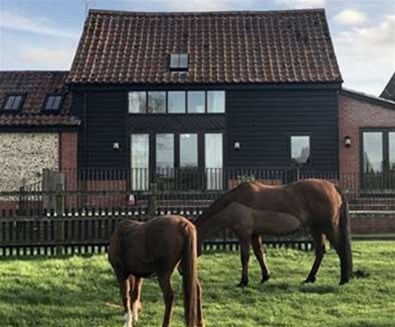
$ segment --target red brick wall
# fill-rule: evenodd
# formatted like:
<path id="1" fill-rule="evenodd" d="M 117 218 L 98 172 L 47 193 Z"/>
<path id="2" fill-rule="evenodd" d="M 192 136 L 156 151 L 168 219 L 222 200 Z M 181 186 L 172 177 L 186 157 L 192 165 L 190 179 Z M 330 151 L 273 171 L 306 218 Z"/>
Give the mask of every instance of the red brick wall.
<path id="1" fill-rule="evenodd" d="M 347 172 L 360 173 L 360 128 L 385 127 L 395 127 L 395 110 L 384 107 L 353 98 L 342 93 L 339 97 L 339 142 L 340 172 Z M 351 147 L 348 148 L 344 146 L 344 138 L 350 135 L 352 143 Z"/>
<path id="2" fill-rule="evenodd" d="M 395 213 L 377 213 L 351 213 L 351 226 L 352 234 L 358 235 L 359 234 L 395 234 Z"/>

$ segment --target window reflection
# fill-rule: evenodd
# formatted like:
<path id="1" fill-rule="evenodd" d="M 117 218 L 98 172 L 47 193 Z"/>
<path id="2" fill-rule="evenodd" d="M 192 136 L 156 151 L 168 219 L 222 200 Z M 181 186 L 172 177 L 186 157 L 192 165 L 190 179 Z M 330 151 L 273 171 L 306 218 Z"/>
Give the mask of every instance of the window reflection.
<path id="1" fill-rule="evenodd" d="M 309 162 L 310 156 L 310 137 L 308 136 L 291 136 L 291 161 L 299 165 L 307 164 Z"/>
<path id="2" fill-rule="evenodd" d="M 203 91 L 188 91 L 188 113 L 204 113 L 205 111 L 205 92 Z"/>
<path id="3" fill-rule="evenodd" d="M 185 113 L 186 111 L 186 96 L 184 91 L 171 91 L 173 92 L 168 92 L 168 112 L 171 113 Z"/>
<path id="4" fill-rule="evenodd" d="M 142 91 L 144 92 L 129 92 L 129 113 L 145 113 L 146 111 L 146 92 Z"/>
<path id="5" fill-rule="evenodd" d="M 180 167 L 183 168 L 197 167 L 198 165 L 198 141 L 197 134 L 180 134 Z"/>
<path id="6" fill-rule="evenodd" d="M 131 134 L 131 157 L 132 179 L 132 184 L 134 189 L 139 190 L 148 190 L 149 172 L 148 170 L 149 166 L 149 134 Z"/>
<path id="7" fill-rule="evenodd" d="M 225 92 L 223 91 L 208 91 L 207 94 L 207 112 L 210 113 L 224 113 L 225 111 Z"/>
<path id="8" fill-rule="evenodd" d="M 151 113 L 165 113 L 166 111 L 166 92 L 162 91 L 152 91 L 148 92 L 148 112 Z"/>
<path id="9" fill-rule="evenodd" d="M 156 134 L 156 164 L 157 170 L 172 168 L 174 168 L 174 134 Z"/>
<path id="10" fill-rule="evenodd" d="M 223 185 L 222 173 L 223 163 L 223 143 L 222 134 L 205 134 L 205 163 L 207 178 L 207 189 L 222 189 Z"/>
<path id="11" fill-rule="evenodd" d="M 394 170 L 395 172 L 395 132 L 389 132 L 389 158 L 390 170 Z"/>
<path id="12" fill-rule="evenodd" d="M 370 173 L 377 172 L 383 172 L 383 136 L 381 132 L 364 132 L 363 135 L 363 154 L 364 168 L 364 172 Z"/>

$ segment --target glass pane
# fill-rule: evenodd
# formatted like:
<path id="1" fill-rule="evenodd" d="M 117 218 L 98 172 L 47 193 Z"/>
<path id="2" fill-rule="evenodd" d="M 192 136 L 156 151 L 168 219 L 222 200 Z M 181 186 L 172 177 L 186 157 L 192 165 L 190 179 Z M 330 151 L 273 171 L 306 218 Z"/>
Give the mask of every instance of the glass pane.
<path id="1" fill-rule="evenodd" d="M 168 112 L 171 113 L 185 113 L 186 109 L 186 96 L 184 91 L 171 91 L 173 92 L 168 92 Z"/>
<path id="2" fill-rule="evenodd" d="M 180 167 L 184 168 L 191 167 L 197 167 L 198 165 L 198 141 L 197 134 L 180 134 Z"/>
<path id="3" fill-rule="evenodd" d="M 149 178 L 149 134 L 131 134 L 131 157 L 132 179 L 132 186 L 134 190 L 147 190 L 149 185 L 148 186 Z"/>
<path id="4" fill-rule="evenodd" d="M 179 68 L 179 55 L 177 54 L 171 54 L 170 59 L 170 68 Z"/>
<path id="5" fill-rule="evenodd" d="M 146 92 L 129 92 L 129 113 L 145 113 L 146 111 Z"/>
<path id="6" fill-rule="evenodd" d="M 292 162 L 296 162 L 298 164 L 304 164 L 308 163 L 310 156 L 310 137 L 308 136 L 291 136 L 291 156 Z"/>
<path id="7" fill-rule="evenodd" d="M 54 110 L 58 110 L 60 108 L 61 96 L 55 96 L 54 99 L 53 108 Z"/>
<path id="8" fill-rule="evenodd" d="M 53 106 L 54 101 L 54 97 L 53 96 L 49 96 L 47 99 L 46 105 L 45 108 L 47 110 L 51 110 Z"/>
<path id="9" fill-rule="evenodd" d="M 205 92 L 203 91 L 188 91 L 188 113 L 204 113 L 205 111 Z"/>
<path id="10" fill-rule="evenodd" d="M 223 145 L 222 134 L 205 134 L 205 164 L 207 179 L 207 189 L 222 189 L 223 185 L 222 173 L 223 163 Z"/>
<path id="11" fill-rule="evenodd" d="M 174 134 L 156 134 L 156 165 L 157 169 L 174 168 Z"/>
<path id="12" fill-rule="evenodd" d="M 151 92 L 148 92 L 148 112 L 151 113 L 165 113 L 166 111 L 166 92 L 162 91 L 155 91 Z"/>
<path id="13" fill-rule="evenodd" d="M 188 54 L 180 54 L 179 59 L 179 67 L 182 68 L 188 68 Z"/>
<path id="14" fill-rule="evenodd" d="M 395 132 L 390 132 L 389 135 L 389 158 L 390 170 L 394 170 L 395 172 Z"/>
<path id="15" fill-rule="evenodd" d="M 383 136 L 381 132 L 364 132 L 363 135 L 363 152 L 364 172 L 368 173 L 381 172 L 383 171 Z"/>
<path id="16" fill-rule="evenodd" d="M 208 91 L 207 94 L 207 112 L 212 113 L 224 113 L 225 111 L 225 91 Z"/>
<path id="17" fill-rule="evenodd" d="M 14 110 L 20 109 L 19 108 L 20 104 L 22 100 L 22 97 L 20 96 L 16 96 L 14 100 L 14 102 L 12 108 Z"/>

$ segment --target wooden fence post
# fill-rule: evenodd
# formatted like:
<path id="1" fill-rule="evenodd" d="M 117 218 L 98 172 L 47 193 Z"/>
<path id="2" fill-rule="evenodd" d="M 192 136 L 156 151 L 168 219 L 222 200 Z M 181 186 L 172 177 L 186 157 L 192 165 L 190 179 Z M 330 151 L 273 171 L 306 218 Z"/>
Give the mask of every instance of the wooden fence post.
<path id="1" fill-rule="evenodd" d="M 64 212 L 64 201 L 63 186 L 61 183 L 57 183 L 59 184 L 56 184 L 56 191 L 55 195 L 56 199 L 56 205 L 55 209 L 56 217 L 54 223 L 55 224 L 54 229 L 54 236 L 56 245 L 55 250 L 56 255 L 62 255 L 63 253 L 64 234 L 65 228 L 65 223 L 63 218 Z"/>
<path id="2" fill-rule="evenodd" d="M 150 186 L 151 193 L 150 193 L 148 201 L 148 214 L 149 218 L 156 216 L 157 208 L 157 184 L 155 183 L 151 183 Z"/>

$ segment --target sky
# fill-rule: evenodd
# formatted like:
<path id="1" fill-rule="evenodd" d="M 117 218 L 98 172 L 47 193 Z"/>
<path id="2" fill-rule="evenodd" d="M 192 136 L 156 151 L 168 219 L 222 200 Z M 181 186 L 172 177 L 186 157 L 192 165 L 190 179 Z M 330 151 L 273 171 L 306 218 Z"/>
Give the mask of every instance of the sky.
<path id="1" fill-rule="evenodd" d="M 82 30 L 86 14 L 86 2 L 90 2 L 90 7 L 96 9 L 105 9 L 139 11 L 202 11 L 237 10 L 276 10 L 310 8 L 325 8 L 337 56 L 344 81 L 344 87 L 379 96 L 395 70 L 395 0 L 389 0 L 0 0 L 0 70 L 69 70 Z"/>

